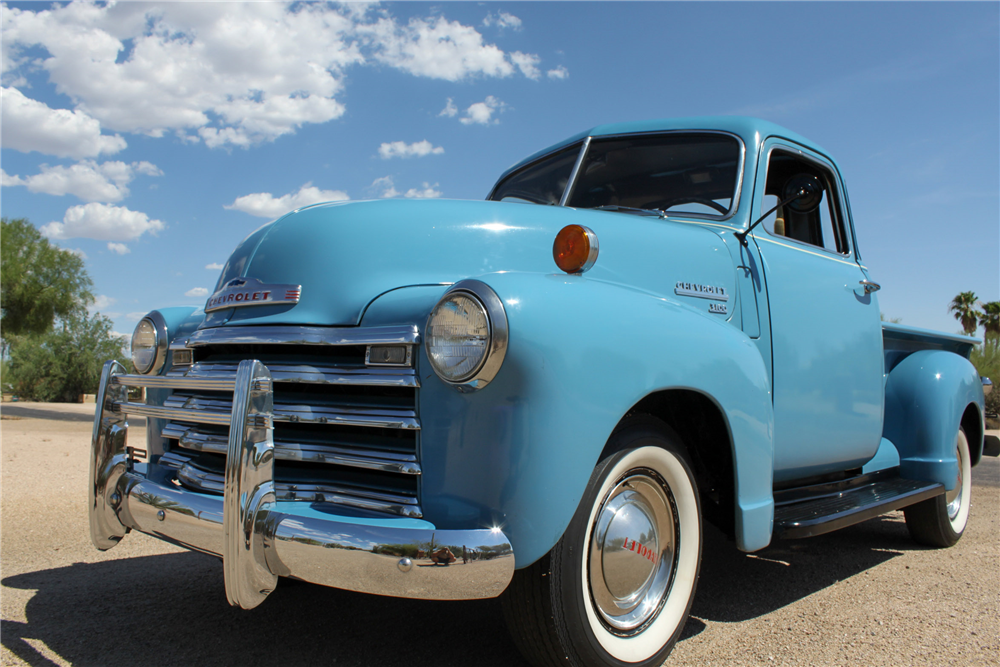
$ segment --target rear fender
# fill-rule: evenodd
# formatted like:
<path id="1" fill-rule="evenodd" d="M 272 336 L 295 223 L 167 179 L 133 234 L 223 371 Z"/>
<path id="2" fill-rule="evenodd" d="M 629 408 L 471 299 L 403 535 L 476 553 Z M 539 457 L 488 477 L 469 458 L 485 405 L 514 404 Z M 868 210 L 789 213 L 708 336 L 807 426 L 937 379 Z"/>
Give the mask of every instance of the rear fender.
<path id="1" fill-rule="evenodd" d="M 904 478 L 940 482 L 949 490 L 954 488 L 958 473 L 955 451 L 956 434 L 969 405 L 977 406 L 979 415 L 983 414 L 983 393 L 981 381 L 973 365 L 966 359 L 954 353 L 941 350 L 921 350 L 909 355 L 895 366 L 888 375 L 886 386 L 884 436 L 896 446 L 900 457 L 900 473 Z M 968 433 L 970 456 L 977 462 L 982 452 L 982 428 L 978 434 Z"/>
<path id="2" fill-rule="evenodd" d="M 437 379 L 421 349 L 422 499 L 426 517 L 442 528 L 471 521 L 499 525 L 512 542 L 519 569 L 532 563 L 551 549 L 566 529 L 611 432 L 633 405 L 651 393 L 671 388 L 698 391 L 720 405 L 734 449 L 737 543 L 744 550 L 760 549 L 770 543 L 773 503 L 771 494 L 773 421 L 768 374 L 757 348 L 742 332 L 721 320 L 665 298 L 580 276 L 503 273 L 477 277 L 494 289 L 504 303 L 509 323 L 509 345 L 503 365 L 492 383 L 479 391 L 461 394 Z"/>

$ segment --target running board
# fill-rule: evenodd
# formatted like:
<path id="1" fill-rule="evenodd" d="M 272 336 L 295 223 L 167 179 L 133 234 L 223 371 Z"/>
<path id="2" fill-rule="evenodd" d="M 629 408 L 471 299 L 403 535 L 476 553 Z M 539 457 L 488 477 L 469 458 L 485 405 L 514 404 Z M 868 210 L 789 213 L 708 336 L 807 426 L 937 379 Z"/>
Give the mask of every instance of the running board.
<path id="1" fill-rule="evenodd" d="M 834 531 L 919 502 L 946 493 L 943 484 L 904 479 L 897 476 L 872 475 L 848 481 L 838 490 L 827 484 L 775 493 L 774 537 L 781 539 L 794 539 L 815 536 Z M 788 499 L 782 503 L 782 496 Z"/>

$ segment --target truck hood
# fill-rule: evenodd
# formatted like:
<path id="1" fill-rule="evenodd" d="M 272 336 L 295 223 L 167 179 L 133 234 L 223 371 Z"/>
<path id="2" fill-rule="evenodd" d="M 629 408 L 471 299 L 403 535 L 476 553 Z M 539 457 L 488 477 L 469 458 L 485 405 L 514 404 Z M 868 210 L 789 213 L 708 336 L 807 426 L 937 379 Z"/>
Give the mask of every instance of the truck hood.
<path id="1" fill-rule="evenodd" d="M 258 230 L 244 240 L 229 259 L 216 290 L 235 278 L 256 279 L 266 284 L 302 286 L 298 304 L 239 307 L 209 312 L 202 327 L 243 324 L 287 324 L 358 325 L 368 305 L 382 294 L 406 286 L 443 285 L 496 272 L 530 272 L 561 275 L 552 258 L 552 243 L 559 229 L 569 224 L 582 224 L 594 230 L 600 242 L 599 259 L 587 276 L 673 297 L 677 281 L 720 287 L 734 293 L 736 271 L 721 236 L 697 225 L 619 213 L 502 202 L 433 200 L 381 200 L 317 205 L 291 213 Z"/>

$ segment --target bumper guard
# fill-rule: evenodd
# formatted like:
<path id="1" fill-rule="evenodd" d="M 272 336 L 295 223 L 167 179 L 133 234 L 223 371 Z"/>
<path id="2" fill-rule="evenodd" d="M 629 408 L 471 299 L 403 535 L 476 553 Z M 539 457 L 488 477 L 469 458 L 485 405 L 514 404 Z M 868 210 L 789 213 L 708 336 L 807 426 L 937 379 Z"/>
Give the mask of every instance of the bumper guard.
<path id="1" fill-rule="evenodd" d="M 89 518 L 92 541 L 99 550 L 111 549 L 132 529 L 196 550 L 222 557 L 227 598 L 232 605 L 250 609 L 260 604 L 283 576 L 354 591 L 400 597 L 441 600 L 490 598 L 502 594 L 514 572 L 514 555 L 508 540 L 500 529 L 438 530 L 428 521 L 406 518 L 367 519 L 330 514 L 306 502 L 276 502 L 273 478 L 273 384 L 267 367 L 258 360 L 241 361 L 233 381 L 234 398 L 230 423 L 223 497 L 193 492 L 149 473 L 158 467 L 153 461 L 139 469 L 127 444 L 127 413 L 157 417 L 162 408 L 127 401 L 128 386 L 171 387 L 171 377 L 126 375 L 123 365 L 111 360 L 104 365 L 97 400 L 90 465 Z M 185 411 L 184 420 L 199 422 L 196 411 Z M 192 379 L 178 379 L 191 389 Z"/>

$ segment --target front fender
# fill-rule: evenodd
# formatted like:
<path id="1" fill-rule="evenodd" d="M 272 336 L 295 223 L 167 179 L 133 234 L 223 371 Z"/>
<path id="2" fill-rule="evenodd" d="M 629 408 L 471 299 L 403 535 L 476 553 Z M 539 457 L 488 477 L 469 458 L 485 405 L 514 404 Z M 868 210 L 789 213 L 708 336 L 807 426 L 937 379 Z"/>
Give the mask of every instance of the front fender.
<path id="1" fill-rule="evenodd" d="M 968 360 L 954 353 L 940 350 L 922 350 L 909 355 L 890 371 L 886 385 L 885 416 L 883 436 L 895 444 L 900 456 L 900 472 L 903 477 L 943 483 L 948 490 L 954 489 L 958 473 L 955 451 L 956 436 L 965 411 L 970 404 L 976 404 L 981 415 L 983 410 L 983 391 L 978 372 Z M 978 460 L 981 442 L 969 442 L 973 460 Z"/>
<path id="2" fill-rule="evenodd" d="M 572 518 L 593 469 L 614 427 L 632 406 L 654 391 L 683 388 L 703 393 L 721 407 L 733 443 L 737 502 L 737 540 L 741 549 L 759 549 L 769 542 L 774 508 L 771 495 L 773 418 L 767 370 L 755 346 L 743 333 L 724 322 L 668 299 L 580 276 L 503 273 L 477 277 L 498 293 L 508 314 L 510 339 L 505 361 L 495 379 L 483 389 L 463 395 L 438 379 L 421 349 L 421 421 L 422 501 L 426 517 L 443 529 L 477 523 L 501 526 L 513 545 L 518 568 L 531 564 L 554 546 Z"/>

